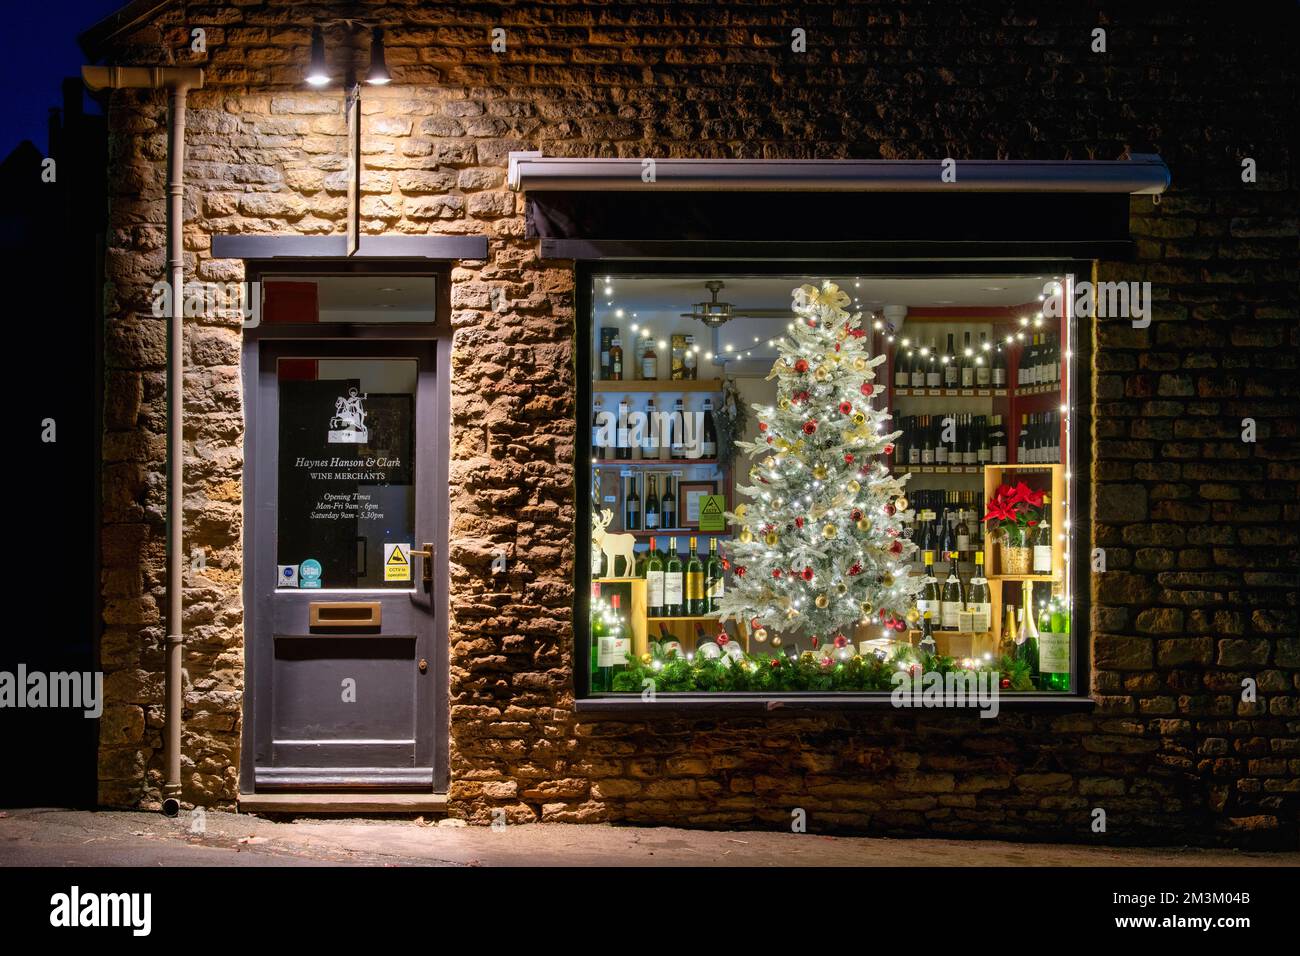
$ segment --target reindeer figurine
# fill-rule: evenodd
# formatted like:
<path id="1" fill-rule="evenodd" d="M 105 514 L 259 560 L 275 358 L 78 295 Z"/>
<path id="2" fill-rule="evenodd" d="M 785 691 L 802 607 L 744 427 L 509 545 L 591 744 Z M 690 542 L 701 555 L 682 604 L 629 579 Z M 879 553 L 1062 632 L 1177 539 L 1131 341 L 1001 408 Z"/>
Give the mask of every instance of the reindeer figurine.
<path id="1" fill-rule="evenodd" d="M 606 528 L 614 518 L 611 509 L 602 509 L 599 518 L 594 521 L 592 534 L 593 544 L 599 548 L 606 559 L 608 576 L 615 577 L 616 566 L 615 559 L 621 556 L 625 562 L 625 576 L 631 576 L 635 565 L 634 550 L 636 540 L 634 534 L 606 534 Z"/>

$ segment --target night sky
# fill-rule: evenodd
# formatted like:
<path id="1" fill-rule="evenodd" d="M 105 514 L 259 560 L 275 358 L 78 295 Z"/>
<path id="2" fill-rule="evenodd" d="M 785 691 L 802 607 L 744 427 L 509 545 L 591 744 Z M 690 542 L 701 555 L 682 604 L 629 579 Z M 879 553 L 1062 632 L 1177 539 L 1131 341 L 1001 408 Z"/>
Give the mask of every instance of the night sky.
<path id="1" fill-rule="evenodd" d="M 49 109 L 61 105 L 60 83 L 65 76 L 79 75 L 81 67 L 86 61 L 76 42 L 77 35 L 125 4 L 127 0 L 41 0 L 37 2 L 6 4 L 6 26 L 0 33 L 0 88 L 6 92 L 0 100 L 0 158 L 6 156 L 24 139 L 31 140 L 43 154 L 46 150 Z M 88 111 L 98 111 L 88 97 L 85 102 Z"/>

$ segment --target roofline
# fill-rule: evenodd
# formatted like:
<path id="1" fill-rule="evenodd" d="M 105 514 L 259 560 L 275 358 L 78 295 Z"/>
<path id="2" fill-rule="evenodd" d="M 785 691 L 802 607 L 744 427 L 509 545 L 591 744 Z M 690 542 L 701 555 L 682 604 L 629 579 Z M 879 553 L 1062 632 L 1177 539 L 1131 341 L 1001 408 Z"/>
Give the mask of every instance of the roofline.
<path id="1" fill-rule="evenodd" d="M 79 34 L 77 40 L 79 46 L 88 59 L 92 62 L 99 59 L 113 39 L 149 18 L 161 8 L 167 6 L 172 0 L 131 0 L 116 11 L 96 23 Z"/>

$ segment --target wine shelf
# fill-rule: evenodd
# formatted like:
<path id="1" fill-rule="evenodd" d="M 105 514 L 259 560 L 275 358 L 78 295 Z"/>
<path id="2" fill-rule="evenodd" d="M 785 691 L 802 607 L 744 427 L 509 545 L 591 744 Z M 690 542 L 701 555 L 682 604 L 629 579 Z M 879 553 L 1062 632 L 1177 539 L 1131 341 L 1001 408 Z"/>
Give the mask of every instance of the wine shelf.
<path id="1" fill-rule="evenodd" d="M 706 537 L 731 537 L 731 530 L 717 531 L 703 531 L 697 528 L 670 528 L 647 531 L 637 531 L 629 532 L 639 540 L 647 540 L 651 537 L 666 537 L 675 536 L 680 538 L 685 536 Z"/>
<path id="2" fill-rule="evenodd" d="M 976 465 L 910 465 L 906 466 L 895 466 L 903 469 L 897 474 L 908 474 L 912 473 L 927 474 L 981 474 L 986 466 Z"/>
<path id="3" fill-rule="evenodd" d="M 1016 397 L 1020 397 L 1045 394 L 1060 393 L 1060 383 L 1050 384 L 1030 386 L 1020 386 L 1015 389 L 1014 393 Z"/>
<path id="4" fill-rule="evenodd" d="M 657 380 L 598 380 L 593 382 L 593 390 L 597 393 L 633 393 L 720 392 L 722 387 L 721 379 L 674 379 Z"/>
<path id="5" fill-rule="evenodd" d="M 637 467 L 656 468 L 687 467 L 701 465 L 719 465 L 717 458 L 684 459 L 628 459 L 600 458 L 591 460 L 592 467 Z"/>
<path id="6" fill-rule="evenodd" d="M 1008 574 L 990 573 L 986 575 L 990 581 L 994 580 L 1003 581 L 1057 582 L 1061 579 L 1056 574 L 1040 574 L 1018 575 Z"/>
<path id="7" fill-rule="evenodd" d="M 957 398 L 974 397 L 1006 397 L 1009 389 L 988 387 L 978 388 L 914 388 L 894 387 L 893 394 L 897 397 L 952 397 Z"/>

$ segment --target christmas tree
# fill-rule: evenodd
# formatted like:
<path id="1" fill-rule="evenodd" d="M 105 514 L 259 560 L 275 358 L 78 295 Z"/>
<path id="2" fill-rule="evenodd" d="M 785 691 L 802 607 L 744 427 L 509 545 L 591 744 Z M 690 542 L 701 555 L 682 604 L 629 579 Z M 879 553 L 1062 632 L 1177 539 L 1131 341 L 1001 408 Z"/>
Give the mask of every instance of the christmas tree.
<path id="1" fill-rule="evenodd" d="M 779 356 L 768 379 L 777 378 L 776 407 L 753 405 L 759 421 L 760 439 L 736 444 L 752 457 L 761 456 L 748 473 L 753 484 L 736 488 L 751 501 L 726 514 L 737 533 L 729 548 L 734 583 L 722 599 L 719 618 L 747 622 L 757 642 L 764 642 L 769 628 L 840 646 L 851 641 L 855 624 L 875 622 L 884 630 L 872 637 L 903 630 L 921 580 L 908 575 L 908 560 L 916 545 L 904 537 L 900 513 L 906 510 L 902 480 L 893 477 L 881 455 L 889 455 L 900 432 L 886 433 L 889 413 L 873 406 L 875 367 L 886 359 L 868 354 L 860 314 L 848 314 L 849 296 L 828 280 L 819 289 L 806 284 L 793 291 L 795 320 L 779 343 Z"/>

